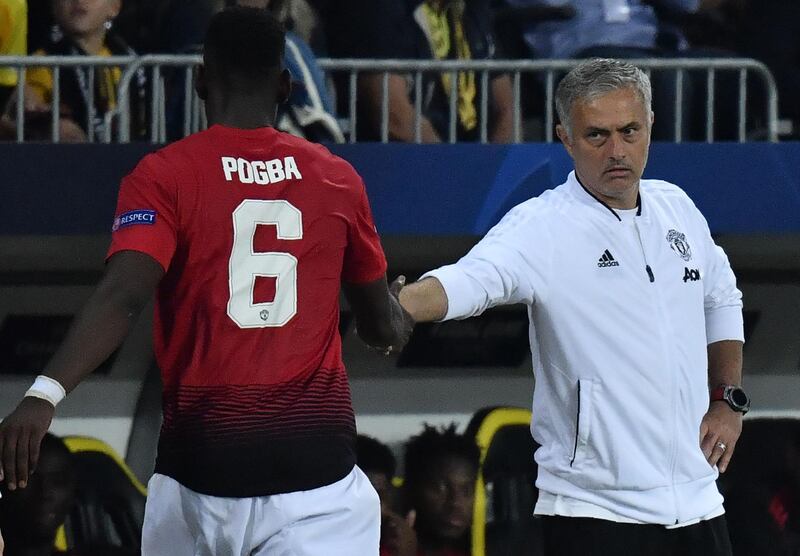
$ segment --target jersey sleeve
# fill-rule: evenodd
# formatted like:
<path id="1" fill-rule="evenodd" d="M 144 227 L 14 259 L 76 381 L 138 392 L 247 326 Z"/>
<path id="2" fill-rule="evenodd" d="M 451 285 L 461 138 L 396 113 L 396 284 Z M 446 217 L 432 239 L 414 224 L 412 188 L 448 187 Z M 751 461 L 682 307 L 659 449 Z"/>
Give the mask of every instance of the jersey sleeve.
<path id="1" fill-rule="evenodd" d="M 446 293 L 448 309 L 443 320 L 462 319 L 477 315 L 494 306 L 519 303 L 530 305 L 545 295 L 553 250 L 546 226 L 536 225 L 525 206 L 520 205 L 513 209 L 496 225 L 463 257 L 456 263 L 438 268 L 423 275 L 420 279 L 432 276 L 438 279 Z"/>
<path id="2" fill-rule="evenodd" d="M 724 340 L 736 340 L 744 342 L 742 303 L 742 294 L 736 285 L 736 280 L 726 255 L 722 248 L 712 243 L 711 259 L 706 276 L 704 298 L 704 308 L 706 320 L 706 329 L 707 343 L 712 343 Z"/>
<path id="3" fill-rule="evenodd" d="M 707 253 L 708 262 L 703 279 L 704 293 L 704 308 L 706 324 L 706 336 L 708 344 L 724 340 L 736 340 L 744 342 L 742 292 L 738 289 L 735 276 L 732 270 L 727 256 L 723 249 L 714 242 L 707 223 L 699 210 L 695 209 L 702 225 Z"/>
<path id="4" fill-rule="evenodd" d="M 153 257 L 167 272 L 177 244 L 176 192 L 169 174 L 158 170 L 153 161 L 154 155 L 149 155 L 122 181 L 112 231 L 112 242 L 107 255 L 107 259 L 119 251 L 130 250 L 141 252 Z"/>
<path id="5" fill-rule="evenodd" d="M 358 203 L 352 218 L 348 223 L 347 245 L 344 256 L 342 275 L 342 280 L 351 283 L 364 283 L 376 280 L 385 274 L 387 267 L 387 263 L 373 219 L 369 203 L 363 183 L 359 180 L 360 195 Z"/>

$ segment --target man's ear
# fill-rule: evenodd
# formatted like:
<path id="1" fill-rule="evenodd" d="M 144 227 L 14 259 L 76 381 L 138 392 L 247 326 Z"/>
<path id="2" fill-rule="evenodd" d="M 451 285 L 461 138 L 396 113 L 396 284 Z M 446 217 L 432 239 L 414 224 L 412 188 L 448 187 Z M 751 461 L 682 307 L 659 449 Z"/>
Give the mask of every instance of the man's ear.
<path id="1" fill-rule="evenodd" d="M 561 124 L 556 125 L 556 133 L 562 143 L 571 157 L 572 155 L 572 145 L 567 129 Z"/>
<path id="2" fill-rule="evenodd" d="M 279 78 L 276 101 L 277 104 L 282 104 L 287 102 L 291 93 L 291 75 L 288 69 L 283 69 L 280 74 Z"/>
<path id="3" fill-rule="evenodd" d="M 194 79 L 194 87 L 197 94 L 199 98 L 205 102 L 208 96 L 208 88 L 205 65 L 201 63 L 197 68 Z"/>

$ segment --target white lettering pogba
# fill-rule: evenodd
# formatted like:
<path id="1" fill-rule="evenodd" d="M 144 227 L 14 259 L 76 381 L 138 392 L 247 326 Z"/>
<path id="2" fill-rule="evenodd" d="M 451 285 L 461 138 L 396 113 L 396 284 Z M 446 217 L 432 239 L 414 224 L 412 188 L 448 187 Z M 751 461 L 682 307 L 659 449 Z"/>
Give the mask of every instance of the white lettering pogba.
<path id="1" fill-rule="evenodd" d="M 226 181 L 233 181 L 236 177 L 242 184 L 249 184 L 253 183 L 261 185 L 272 184 L 291 179 L 303 179 L 293 156 L 288 156 L 281 159 L 275 159 L 264 161 L 249 161 L 243 158 L 221 157 L 222 165 Z"/>

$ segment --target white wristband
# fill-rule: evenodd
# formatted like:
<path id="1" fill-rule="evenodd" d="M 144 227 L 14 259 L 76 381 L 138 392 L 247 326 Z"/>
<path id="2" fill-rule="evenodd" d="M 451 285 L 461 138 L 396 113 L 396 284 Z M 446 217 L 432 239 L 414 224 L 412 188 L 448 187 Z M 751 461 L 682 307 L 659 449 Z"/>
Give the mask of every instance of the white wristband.
<path id="1" fill-rule="evenodd" d="M 32 386 L 25 392 L 25 397 L 35 397 L 49 402 L 55 407 L 66 396 L 66 392 L 63 386 L 56 380 L 40 374 L 35 380 Z"/>

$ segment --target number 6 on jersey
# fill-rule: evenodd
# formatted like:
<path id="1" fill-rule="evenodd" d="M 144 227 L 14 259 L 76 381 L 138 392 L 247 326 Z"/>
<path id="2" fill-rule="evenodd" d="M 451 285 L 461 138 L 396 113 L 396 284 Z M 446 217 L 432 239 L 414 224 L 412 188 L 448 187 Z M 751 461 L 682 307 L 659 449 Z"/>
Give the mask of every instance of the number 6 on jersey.
<path id="1" fill-rule="evenodd" d="M 253 251 L 253 241 L 257 225 L 275 225 L 278 240 L 300 240 L 303 235 L 301 212 L 286 200 L 245 200 L 233 211 L 233 245 L 229 263 L 229 280 L 230 296 L 227 308 L 227 315 L 241 328 L 281 327 L 288 323 L 297 312 L 297 258 L 286 252 L 269 252 L 257 253 Z M 276 277 L 275 295 L 273 302 L 253 303 L 253 293 L 257 277 Z"/>

